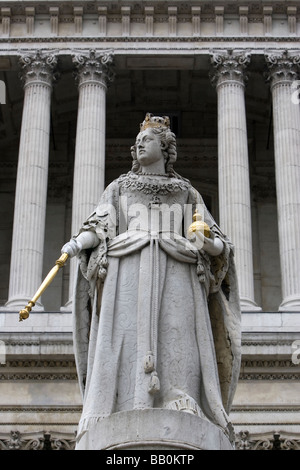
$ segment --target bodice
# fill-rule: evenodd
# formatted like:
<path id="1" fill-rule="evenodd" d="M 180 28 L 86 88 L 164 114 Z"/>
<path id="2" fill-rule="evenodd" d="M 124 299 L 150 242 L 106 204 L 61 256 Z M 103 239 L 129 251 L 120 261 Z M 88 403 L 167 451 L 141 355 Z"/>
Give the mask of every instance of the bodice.
<path id="1" fill-rule="evenodd" d="M 182 234 L 185 217 L 191 223 L 193 208 L 189 201 L 191 186 L 188 181 L 175 177 L 149 175 L 138 175 L 130 172 L 126 175 L 123 175 L 117 180 L 120 188 L 120 220 L 123 220 L 123 230 L 139 230 L 151 232 L 176 233 Z"/>

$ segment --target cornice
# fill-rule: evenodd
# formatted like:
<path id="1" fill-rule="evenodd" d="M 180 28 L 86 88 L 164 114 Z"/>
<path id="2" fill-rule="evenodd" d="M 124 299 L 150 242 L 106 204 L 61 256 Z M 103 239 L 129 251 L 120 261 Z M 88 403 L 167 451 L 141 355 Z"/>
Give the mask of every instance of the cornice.
<path id="1" fill-rule="evenodd" d="M 43 43 L 48 41 L 54 43 L 91 41 L 114 44 L 115 42 L 138 43 L 158 41 L 198 42 L 246 41 L 256 41 L 258 37 L 250 36 L 257 33 L 262 41 L 278 41 L 278 32 L 285 35 L 287 41 L 297 41 L 297 22 L 299 22 L 299 13 L 297 6 L 280 2 L 270 2 L 266 5 L 260 1 L 246 5 L 244 1 L 238 2 L 212 1 L 204 3 L 196 1 L 188 2 L 173 0 L 147 2 L 130 0 L 126 1 L 96 2 L 58 2 L 54 0 L 41 2 L 7 2 L 0 10 L 2 22 L 2 39 L 7 42 Z M 285 29 L 278 28 L 277 22 L 279 15 Z M 234 36 L 225 36 L 232 31 L 236 32 Z M 45 31 L 49 31 L 46 38 L 44 38 Z M 22 37 L 15 36 L 22 33 Z M 255 23 L 259 26 L 257 31 Z"/>
<path id="2" fill-rule="evenodd" d="M 140 14 L 144 11 L 145 1 L 127 0 L 110 0 L 110 2 L 102 0 L 95 2 L 89 1 L 73 0 L 72 2 L 56 0 L 44 0 L 37 2 L 30 0 L 21 1 L 11 0 L 6 0 L 5 5 L 11 8 L 14 14 L 22 14 L 28 6 L 35 8 L 35 13 L 41 15 L 47 13 L 49 8 L 59 6 L 62 14 L 67 14 L 73 11 L 73 6 L 82 8 L 83 13 L 88 14 L 96 14 L 99 7 L 106 7 L 109 14 L 118 14 L 124 6 L 130 7 L 131 14 Z M 238 14 L 240 7 L 245 7 L 245 1 L 225 0 L 212 0 L 205 2 L 201 2 L 194 0 L 187 2 L 180 0 L 152 0 L 147 2 L 146 6 L 152 6 L 157 14 L 167 11 L 169 5 L 177 7 L 179 14 L 185 14 L 190 11 L 191 7 L 201 7 L 201 15 L 210 15 L 214 13 L 216 6 L 223 6 L 225 14 Z M 286 12 L 288 6 L 297 6 L 298 1 L 291 2 L 287 5 L 285 1 L 275 1 L 267 1 L 267 6 L 272 8 L 272 14 L 281 14 Z M 263 14 L 266 3 L 259 0 L 252 0 L 251 2 L 247 2 L 248 14 L 252 15 Z"/>
<path id="3" fill-rule="evenodd" d="M 299 37 L 291 36 L 224 36 L 197 36 L 199 37 L 188 36 L 172 37 L 168 36 L 146 37 L 138 37 L 134 36 L 125 38 L 121 36 L 102 37 L 96 36 L 84 36 L 80 37 L 73 35 L 75 36 L 63 36 L 53 37 L 49 36 L 45 37 L 29 37 L 26 36 L 5 38 L 0 36 L 0 43 L 69 43 L 106 43 L 118 43 L 125 44 L 132 43 L 136 44 L 143 43 L 194 43 L 195 45 L 207 42 L 209 43 L 213 42 L 220 43 L 232 42 L 251 43 L 283 43 L 281 42 L 295 43 L 295 47 L 299 50 Z M 124 46 L 119 49 L 128 49 Z"/>
<path id="4" fill-rule="evenodd" d="M 17 406 L 5 406 L 1 405 L 0 408 L 0 413 L 14 413 L 20 411 L 27 414 L 36 414 L 37 412 L 46 414 L 60 413 L 77 414 L 82 412 L 82 405 L 76 406 L 25 406 L 23 405 L 19 407 Z M 8 423 L 1 422 L 1 426 L 9 424 Z M 70 423 L 66 422 L 65 424 L 67 425 Z"/>
<path id="5" fill-rule="evenodd" d="M 34 359 L 24 360 L 9 360 L 4 364 L 0 366 L 0 380 L 11 381 L 24 381 L 28 380 L 37 381 L 52 381 L 56 380 L 65 381 L 77 381 L 76 365 L 74 360 Z M 289 359 L 277 360 L 279 359 L 269 359 L 251 360 L 247 359 L 242 361 L 240 375 L 239 379 L 242 381 L 257 380 L 271 381 L 276 380 L 285 381 L 294 381 L 300 379 L 300 368 Z"/>
<path id="6" fill-rule="evenodd" d="M 241 372 L 239 378 L 240 381 L 258 381 L 256 380 L 265 381 L 299 381 L 300 377 L 300 371 L 294 373 L 290 372 L 282 371 L 281 373 L 277 371 L 273 374 L 270 370 L 266 372 Z"/>

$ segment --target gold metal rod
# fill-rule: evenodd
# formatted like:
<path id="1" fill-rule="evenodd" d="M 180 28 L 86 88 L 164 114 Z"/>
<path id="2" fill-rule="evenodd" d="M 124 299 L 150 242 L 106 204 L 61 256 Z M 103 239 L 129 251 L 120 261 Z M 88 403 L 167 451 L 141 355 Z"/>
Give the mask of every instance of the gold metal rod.
<path id="1" fill-rule="evenodd" d="M 64 266 L 69 257 L 68 253 L 63 253 L 60 257 L 56 262 L 54 267 L 50 271 L 38 289 L 35 294 L 25 307 L 24 309 L 20 310 L 19 315 L 19 321 L 23 321 L 29 317 L 29 313 L 32 309 L 39 298 L 42 294 L 47 288 L 53 280 L 60 268 Z"/>

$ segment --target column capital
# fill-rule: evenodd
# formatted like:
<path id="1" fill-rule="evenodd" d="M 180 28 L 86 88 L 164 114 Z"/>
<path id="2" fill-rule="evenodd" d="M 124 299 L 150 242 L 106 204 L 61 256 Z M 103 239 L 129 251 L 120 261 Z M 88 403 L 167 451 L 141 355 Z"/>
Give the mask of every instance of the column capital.
<path id="1" fill-rule="evenodd" d="M 300 54 L 296 55 L 290 55 L 287 50 L 277 53 L 269 52 L 265 53 L 265 59 L 268 67 L 268 71 L 266 74 L 267 81 L 271 81 L 271 88 L 278 84 L 283 83 L 292 82 L 298 78 L 298 74 L 300 62 Z"/>
<path id="2" fill-rule="evenodd" d="M 234 81 L 244 85 L 247 80 L 246 69 L 250 62 L 250 53 L 246 52 L 240 53 L 236 53 L 231 50 L 226 51 L 211 51 L 211 57 L 212 71 L 210 75 L 211 80 L 212 84 L 217 87 L 222 84 L 229 81 L 232 82 Z"/>
<path id="3" fill-rule="evenodd" d="M 54 79 L 55 79 L 54 73 L 57 62 L 57 58 L 55 54 L 42 54 L 39 50 L 33 54 L 24 54 L 19 58 L 19 62 L 21 66 L 21 77 L 20 77 L 23 82 L 25 87 L 32 84 L 43 84 L 51 87 Z"/>
<path id="4" fill-rule="evenodd" d="M 95 50 L 90 50 L 89 52 L 85 53 L 74 54 L 72 60 L 76 67 L 75 76 L 78 82 L 79 87 L 87 83 L 96 82 L 106 87 L 112 82 L 114 78 L 113 63 L 113 54 L 111 51 L 107 51 L 97 54 Z"/>

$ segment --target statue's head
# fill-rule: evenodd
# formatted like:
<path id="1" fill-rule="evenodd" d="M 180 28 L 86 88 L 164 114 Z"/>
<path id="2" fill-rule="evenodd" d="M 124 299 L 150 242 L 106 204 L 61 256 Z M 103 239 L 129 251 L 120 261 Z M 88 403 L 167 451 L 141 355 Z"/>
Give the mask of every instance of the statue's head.
<path id="1" fill-rule="evenodd" d="M 147 113 L 145 119 L 140 125 L 140 131 L 137 136 L 135 145 L 131 147 L 131 153 L 133 160 L 132 171 L 139 174 L 140 165 L 137 159 L 137 142 L 141 135 L 146 132 L 148 133 L 152 133 L 159 139 L 161 143 L 162 153 L 165 163 L 165 169 L 167 174 L 173 174 L 173 165 L 176 160 L 177 156 L 176 145 L 176 138 L 175 134 L 171 131 L 170 126 L 170 121 L 169 117 L 165 116 L 161 117 L 157 116 L 153 116 L 151 113 Z"/>

